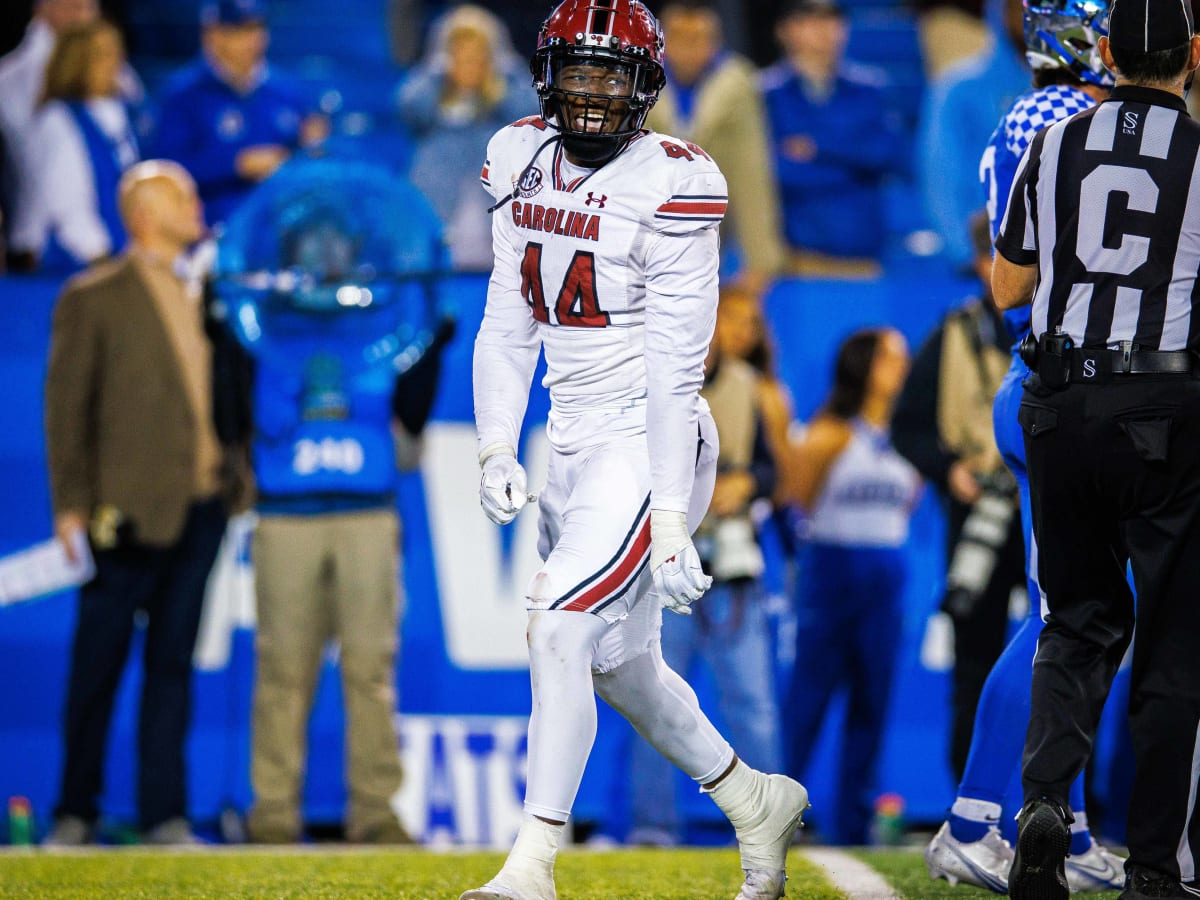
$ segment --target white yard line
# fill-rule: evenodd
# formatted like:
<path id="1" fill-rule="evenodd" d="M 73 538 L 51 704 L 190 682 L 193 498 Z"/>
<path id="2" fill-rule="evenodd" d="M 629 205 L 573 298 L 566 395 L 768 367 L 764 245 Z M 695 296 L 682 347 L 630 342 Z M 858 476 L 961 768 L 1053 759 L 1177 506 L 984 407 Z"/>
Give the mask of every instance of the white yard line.
<path id="1" fill-rule="evenodd" d="M 824 847 L 812 847 L 801 850 L 803 856 L 824 869 L 827 876 L 836 888 L 853 900 L 900 900 L 900 896 L 885 879 L 867 864 L 841 851 Z"/>

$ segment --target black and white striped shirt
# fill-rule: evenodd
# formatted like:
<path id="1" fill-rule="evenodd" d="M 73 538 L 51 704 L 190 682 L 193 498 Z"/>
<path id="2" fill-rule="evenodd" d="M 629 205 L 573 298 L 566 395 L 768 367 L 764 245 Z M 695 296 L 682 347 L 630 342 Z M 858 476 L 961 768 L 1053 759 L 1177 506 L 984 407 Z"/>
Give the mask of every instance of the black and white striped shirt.
<path id="1" fill-rule="evenodd" d="M 1039 132 L 1019 166 L 996 244 L 997 251 L 1014 264 L 1038 264 L 1038 280 L 1033 299 L 1032 326 L 1035 336 L 1060 327 L 1080 346 L 1100 348 L 1131 340 L 1147 350 L 1200 349 L 1200 315 L 1192 315 L 1198 302 L 1197 279 L 1200 268 L 1200 124 L 1189 118 L 1183 100 L 1165 91 L 1122 85 L 1102 104 Z"/>

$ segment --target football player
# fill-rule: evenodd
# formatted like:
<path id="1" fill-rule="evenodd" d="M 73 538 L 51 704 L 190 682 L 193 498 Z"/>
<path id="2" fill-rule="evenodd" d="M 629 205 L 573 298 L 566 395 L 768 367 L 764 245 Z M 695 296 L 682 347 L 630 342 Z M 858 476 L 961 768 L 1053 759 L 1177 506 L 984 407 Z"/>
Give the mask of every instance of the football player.
<path id="1" fill-rule="evenodd" d="M 527 501 L 527 478 L 515 454 L 539 347 L 545 351 L 551 408 L 547 430 L 552 448 L 547 481 L 539 497 L 539 549 L 545 563 L 528 586 L 528 639 L 533 696 L 524 823 L 498 876 L 460 900 L 553 900 L 553 864 L 596 733 L 596 692 L 706 791 L 735 827 L 745 874 L 740 900 L 772 900 L 783 894 L 787 848 L 808 804 L 806 788 L 782 775 L 768 775 L 746 767 L 702 712 L 692 689 L 662 661 L 658 637 L 663 606 L 684 615 L 709 586 L 691 538 L 714 488 L 717 435 L 700 389 L 717 306 L 718 228 L 727 204 L 725 180 L 703 149 L 641 127 L 664 82 L 662 32 L 640 0 L 564 0 L 543 24 L 531 64 L 542 113 L 502 129 L 490 142 L 481 180 L 495 198 L 493 240 L 496 259 L 474 355 L 474 396 L 484 512 L 499 525 L 511 522 Z"/>
<path id="2" fill-rule="evenodd" d="M 1005 313 L 1005 322 L 1016 341 L 1011 366 L 994 402 L 994 425 L 998 446 L 1019 484 L 1029 583 L 1030 614 L 990 671 L 980 700 L 966 769 L 949 816 L 925 851 L 929 874 L 1006 893 L 1014 852 L 997 827 L 1006 791 L 1019 767 L 1030 710 L 1032 668 L 1043 612 L 1038 585 L 1023 437 L 1016 416 L 1028 370 L 1015 350 L 1030 327 L 1030 311 L 1027 307 Z M 980 170 L 993 237 L 997 234 L 1012 182 L 1025 149 L 1038 132 L 1057 121 L 1087 109 L 1107 96 L 1114 79 L 1101 63 L 1095 42 L 1108 31 L 1106 0 L 1025 0 L 1026 55 L 1034 72 L 1034 89 L 1017 99 L 997 127 L 983 155 Z M 1121 861 L 1092 839 L 1085 811 L 1082 773 L 1071 788 L 1072 842 L 1065 872 L 1072 892 L 1118 890 L 1125 884 Z"/>

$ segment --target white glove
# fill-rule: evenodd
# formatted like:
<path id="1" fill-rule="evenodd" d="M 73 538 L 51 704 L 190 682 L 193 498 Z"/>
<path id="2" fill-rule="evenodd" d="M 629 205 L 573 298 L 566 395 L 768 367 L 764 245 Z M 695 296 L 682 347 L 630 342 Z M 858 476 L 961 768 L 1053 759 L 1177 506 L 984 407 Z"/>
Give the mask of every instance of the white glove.
<path id="1" fill-rule="evenodd" d="M 687 527 L 686 514 L 660 510 L 651 510 L 651 554 L 650 563 L 654 588 L 665 608 L 682 615 L 691 615 L 690 604 L 701 597 L 712 584 L 712 579 L 703 572 L 701 562 Z"/>
<path id="2" fill-rule="evenodd" d="M 480 456 L 482 471 L 480 491 L 481 505 L 486 515 L 496 524 L 503 525 L 512 521 L 528 501 L 526 472 L 516 459 L 514 450 L 509 445 L 495 445 L 486 449 Z"/>

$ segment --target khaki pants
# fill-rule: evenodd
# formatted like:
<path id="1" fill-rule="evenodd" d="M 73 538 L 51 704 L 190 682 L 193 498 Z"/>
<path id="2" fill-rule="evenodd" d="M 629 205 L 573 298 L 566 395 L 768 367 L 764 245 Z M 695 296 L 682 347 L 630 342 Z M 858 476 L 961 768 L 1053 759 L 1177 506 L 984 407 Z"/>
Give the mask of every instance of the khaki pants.
<path id="1" fill-rule="evenodd" d="M 398 575 L 398 519 L 391 509 L 304 516 L 263 515 L 258 524 L 253 547 L 257 600 L 257 672 L 254 696 L 251 777 L 256 801 L 248 823 L 252 840 L 295 841 L 301 833 L 300 800 L 305 765 L 307 725 L 326 641 L 334 637 L 340 642 L 340 664 L 347 730 L 348 796 L 346 836 L 351 841 L 368 840 L 382 829 L 397 827 L 389 802 L 400 786 L 402 775 L 393 718 L 396 710 L 395 675 L 400 601 Z"/>

